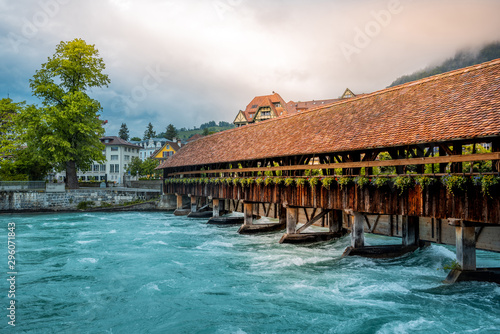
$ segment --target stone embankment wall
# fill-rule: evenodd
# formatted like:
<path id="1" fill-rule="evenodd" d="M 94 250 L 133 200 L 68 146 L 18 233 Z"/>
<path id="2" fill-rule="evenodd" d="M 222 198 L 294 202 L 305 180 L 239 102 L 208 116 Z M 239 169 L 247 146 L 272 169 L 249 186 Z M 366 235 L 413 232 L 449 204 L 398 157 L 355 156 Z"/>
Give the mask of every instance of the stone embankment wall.
<path id="1" fill-rule="evenodd" d="M 130 181 L 131 185 L 131 188 L 150 189 L 158 190 L 162 191 L 163 180 L 141 180 L 137 181 Z"/>
<path id="2" fill-rule="evenodd" d="M 43 211 L 67 211 L 76 210 L 79 203 L 85 201 L 93 201 L 95 207 L 99 207 L 104 203 L 114 205 L 118 205 L 137 200 L 149 200 L 158 198 L 160 192 L 152 191 L 135 191 L 119 190 L 97 189 L 89 189 L 67 190 L 66 192 L 54 193 L 39 191 L 15 191 L 17 192 L 8 191 L 0 192 L 0 212 Z"/>

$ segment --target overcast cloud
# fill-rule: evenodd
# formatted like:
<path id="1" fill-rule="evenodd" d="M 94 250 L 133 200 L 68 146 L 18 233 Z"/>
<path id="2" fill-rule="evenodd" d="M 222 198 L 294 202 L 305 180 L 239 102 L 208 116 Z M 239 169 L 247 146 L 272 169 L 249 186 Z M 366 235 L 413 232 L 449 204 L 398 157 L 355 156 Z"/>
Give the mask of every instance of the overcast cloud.
<path id="1" fill-rule="evenodd" d="M 103 118 L 109 121 L 106 129 L 107 135 L 116 135 L 122 122 L 127 123 L 132 135 L 142 136 L 148 122 L 152 122 L 157 132 L 162 132 L 170 122 L 177 127 L 192 127 L 211 120 L 232 122 L 238 110 L 244 109 L 254 96 L 278 92 L 287 101 L 336 98 L 348 87 L 355 93 L 367 93 L 382 89 L 398 77 L 451 57 L 458 49 L 477 48 L 486 43 L 500 40 L 500 1 L 488 0 L 403 0 L 399 1 L 281 0 L 185 0 L 181 1 L 145 0 L 62 0 L 20 1 L 0 0 L 0 98 L 9 95 L 13 100 L 40 103 L 30 95 L 29 80 L 54 51 L 58 42 L 81 38 L 97 47 L 106 64 L 111 83 L 108 88 L 94 90 L 91 95 L 103 105 Z"/>

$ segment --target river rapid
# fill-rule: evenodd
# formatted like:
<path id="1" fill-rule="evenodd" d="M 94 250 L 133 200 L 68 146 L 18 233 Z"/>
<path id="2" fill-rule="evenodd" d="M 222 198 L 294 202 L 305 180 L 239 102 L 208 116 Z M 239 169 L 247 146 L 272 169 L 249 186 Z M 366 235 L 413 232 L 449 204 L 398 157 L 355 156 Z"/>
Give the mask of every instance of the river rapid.
<path id="1" fill-rule="evenodd" d="M 126 213 L 77 213 L 22 215 L 0 215 L 0 251 L 2 255 L 1 314 L 0 332 L 5 333 L 188 333 L 357 333 L 500 333 L 500 286 L 492 283 L 471 282 L 448 285 L 441 283 L 447 273 L 440 269 L 454 259 L 454 247 L 434 245 L 396 259 L 380 260 L 356 257 L 340 258 L 350 241 L 349 236 L 335 241 L 306 246 L 277 244 L 282 232 L 251 236 L 237 234 L 238 226 L 220 227 L 206 224 L 206 220 L 177 217 L 170 213 Z M 8 223 L 15 223 L 16 259 L 16 328 L 8 324 L 9 289 L 7 261 Z M 477 267 L 500 266 L 500 253 L 477 251 Z M 400 239 L 367 234 L 366 244 L 400 244 Z"/>

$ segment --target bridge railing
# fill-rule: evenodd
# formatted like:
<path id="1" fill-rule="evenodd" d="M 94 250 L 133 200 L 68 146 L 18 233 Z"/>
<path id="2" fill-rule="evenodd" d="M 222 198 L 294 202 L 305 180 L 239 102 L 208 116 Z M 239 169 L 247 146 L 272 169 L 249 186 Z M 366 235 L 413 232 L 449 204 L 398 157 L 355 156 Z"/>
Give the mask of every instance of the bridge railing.
<path id="1" fill-rule="evenodd" d="M 314 169 L 325 171 L 324 175 L 335 175 L 335 170 L 358 169 L 364 168 L 366 176 L 372 175 L 368 171 L 373 168 L 378 167 L 393 167 L 415 165 L 464 163 L 462 162 L 494 161 L 498 165 L 500 158 L 500 152 L 489 153 L 445 156 L 401 159 L 363 161 L 330 163 L 318 163 L 314 160 L 307 164 L 282 166 L 264 167 L 237 168 L 225 169 L 209 169 L 185 171 L 178 171 L 170 173 L 165 176 L 174 177 L 188 177 L 197 175 L 200 176 L 218 176 L 222 177 L 231 176 L 249 176 L 254 173 L 268 174 L 271 175 L 283 174 L 283 172 L 302 172 Z M 414 174 L 426 175 L 443 176 L 451 173 L 441 173 L 415 173 Z M 492 174 L 488 173 L 461 172 L 456 174 L 478 175 L 479 174 Z M 300 175 L 287 175 L 290 176 L 302 176 Z M 345 174 L 343 171 L 340 175 Z M 498 166 L 495 167 L 498 171 Z"/>

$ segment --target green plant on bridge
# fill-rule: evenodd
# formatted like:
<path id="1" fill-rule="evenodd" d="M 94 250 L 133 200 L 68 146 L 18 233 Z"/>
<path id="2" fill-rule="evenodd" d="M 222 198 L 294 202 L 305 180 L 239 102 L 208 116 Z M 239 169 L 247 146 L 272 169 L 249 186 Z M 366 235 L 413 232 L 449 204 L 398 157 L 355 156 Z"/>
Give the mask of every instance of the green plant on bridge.
<path id="1" fill-rule="evenodd" d="M 307 180 L 303 178 L 299 178 L 295 180 L 295 182 L 298 188 L 299 187 L 303 187 L 306 181 Z"/>
<path id="2" fill-rule="evenodd" d="M 274 184 L 274 178 L 269 176 L 265 178 L 264 183 L 266 186 Z M 271 173 L 272 175 L 272 172 Z"/>
<path id="3" fill-rule="evenodd" d="M 312 177 L 308 179 L 308 184 L 309 182 L 310 187 L 314 189 L 319 182 L 320 181 L 318 177 Z"/>
<path id="4" fill-rule="evenodd" d="M 354 181 L 355 180 L 351 177 L 347 176 L 343 176 L 339 178 L 338 177 L 337 181 L 340 186 L 341 191 L 345 186 L 346 186 Z"/>
<path id="5" fill-rule="evenodd" d="M 355 182 L 358 186 L 361 190 L 362 189 L 366 186 L 370 184 L 370 179 L 368 177 L 364 176 L 359 176 L 355 178 Z"/>
<path id="6" fill-rule="evenodd" d="M 404 191 L 406 191 L 413 188 L 415 184 L 415 179 L 412 177 L 408 175 L 400 175 L 394 179 L 394 185 L 399 191 L 399 195 L 402 195 Z"/>
<path id="7" fill-rule="evenodd" d="M 283 177 L 277 176 L 279 177 L 274 178 L 274 183 L 277 185 L 284 184 L 285 179 Z"/>
<path id="8" fill-rule="evenodd" d="M 453 195 L 459 191 L 466 191 L 467 187 L 467 178 L 463 176 L 457 175 L 446 175 L 441 178 L 441 182 L 446 186 L 447 191 Z"/>
<path id="9" fill-rule="evenodd" d="M 490 193 L 493 191 L 494 187 L 498 186 L 500 183 L 500 177 L 493 175 L 481 175 L 477 176 L 474 176 L 473 181 L 474 184 L 481 187 L 481 190 L 484 195 L 493 198 L 492 194 Z"/>
<path id="10" fill-rule="evenodd" d="M 372 184 L 378 188 L 385 187 L 383 186 L 388 186 L 390 181 L 390 178 L 382 176 L 377 176 L 372 179 Z"/>
<path id="11" fill-rule="evenodd" d="M 326 177 L 321 179 L 322 186 L 326 189 L 330 189 L 330 186 L 335 182 L 335 178 L 333 177 Z"/>
<path id="12" fill-rule="evenodd" d="M 422 190 L 423 189 L 427 188 L 436 182 L 436 179 L 432 177 L 424 176 L 417 176 L 416 179 L 416 183 L 421 186 Z"/>
<path id="13" fill-rule="evenodd" d="M 255 179 L 255 183 L 258 185 L 260 185 L 264 183 L 264 178 L 262 177 L 258 177 Z"/>
<path id="14" fill-rule="evenodd" d="M 295 180 L 292 178 L 289 177 L 284 180 L 284 184 L 287 186 L 290 186 L 294 184 Z"/>
<path id="15" fill-rule="evenodd" d="M 252 186 L 251 185 L 255 183 L 255 178 L 249 177 L 251 178 L 247 178 L 246 181 L 248 187 Z"/>

